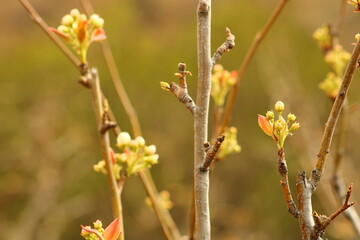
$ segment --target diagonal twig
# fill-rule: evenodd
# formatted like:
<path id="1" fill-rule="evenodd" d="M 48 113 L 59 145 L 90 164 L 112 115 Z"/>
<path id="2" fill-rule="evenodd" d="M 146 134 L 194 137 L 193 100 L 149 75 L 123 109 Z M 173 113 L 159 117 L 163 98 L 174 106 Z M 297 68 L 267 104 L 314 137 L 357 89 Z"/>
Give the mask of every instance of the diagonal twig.
<path id="1" fill-rule="evenodd" d="M 277 6 L 260 32 L 256 34 L 253 41 L 244 58 L 238 71 L 238 74 L 235 85 L 233 87 L 230 93 L 226 104 L 223 118 L 222 123 L 217 134 L 218 135 L 222 134 L 228 125 L 229 124 L 232 111 L 239 85 L 244 75 L 247 68 L 259 46 L 262 41 L 266 36 L 269 31 L 274 24 L 277 19 L 284 8 L 286 4 L 289 0 L 281 0 Z"/>

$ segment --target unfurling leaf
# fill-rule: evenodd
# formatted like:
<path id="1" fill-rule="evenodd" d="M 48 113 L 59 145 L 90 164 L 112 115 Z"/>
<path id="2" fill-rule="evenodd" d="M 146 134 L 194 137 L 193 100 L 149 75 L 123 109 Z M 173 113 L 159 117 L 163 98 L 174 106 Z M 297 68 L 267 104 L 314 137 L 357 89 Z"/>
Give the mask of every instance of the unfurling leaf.
<path id="1" fill-rule="evenodd" d="M 260 127 L 263 131 L 263 132 L 269 136 L 272 136 L 273 134 L 273 123 L 267 118 L 266 117 L 259 114 L 258 115 L 258 123 Z"/>
<path id="2" fill-rule="evenodd" d="M 112 223 L 107 226 L 105 230 L 103 236 L 105 240 L 117 240 L 121 233 L 120 230 L 120 222 L 119 218 L 116 218 Z"/>

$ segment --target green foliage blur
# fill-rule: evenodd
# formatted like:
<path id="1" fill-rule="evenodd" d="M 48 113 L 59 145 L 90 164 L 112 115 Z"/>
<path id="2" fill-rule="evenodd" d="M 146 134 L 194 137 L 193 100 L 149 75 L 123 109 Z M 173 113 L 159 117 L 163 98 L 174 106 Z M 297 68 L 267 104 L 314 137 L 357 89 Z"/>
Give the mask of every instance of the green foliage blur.
<path id="1" fill-rule="evenodd" d="M 90 93 L 77 83 L 79 73 L 27 14 L 18 1 L 3 1 L 0 10 L 0 71 L 1 75 L 0 88 L 0 240 L 34 239 L 39 240 L 80 239 L 80 224 L 90 225 L 98 218 L 106 225 L 112 221 L 111 206 L 105 177 L 93 171 L 92 166 L 101 159 Z M 257 124 L 257 113 L 264 114 L 277 100 L 281 100 L 297 115 L 302 127 L 285 145 L 292 186 L 294 192 L 296 174 L 301 170 L 312 171 L 321 138 L 321 134 L 331 106 L 331 101 L 319 90 L 318 85 L 326 76 L 328 70 L 321 53 L 312 37 L 313 31 L 324 23 L 334 23 L 341 0 L 318 1 L 291 1 L 257 52 L 241 83 L 232 119 L 231 126 L 238 127 L 238 140 L 242 149 L 241 153 L 230 156 L 217 164 L 211 176 L 211 210 L 213 239 L 231 240 L 240 239 L 254 240 L 301 239 L 298 222 L 287 213 L 276 169 L 276 148 L 271 139 L 265 136 Z M 160 89 L 159 81 L 176 81 L 177 64 L 183 60 L 194 77 L 188 77 L 189 92 L 195 100 L 197 82 L 196 35 L 196 1 L 154 0 L 94 1 L 95 12 L 105 19 L 105 30 L 112 47 L 122 79 L 140 119 L 144 137 L 148 144 L 156 144 L 160 163 L 151 169 L 159 190 L 169 190 L 174 205 L 171 212 L 182 233 L 187 234 L 192 193 L 193 155 L 193 123 L 191 114 L 172 95 Z M 225 27 L 229 27 L 236 38 L 236 47 L 219 61 L 229 72 L 238 68 L 255 34 L 262 27 L 276 5 L 278 0 L 223 0 L 212 2 L 212 46 L 213 52 L 225 39 Z M 146 193 L 139 179 L 132 177 L 126 182 L 123 196 L 126 239 L 162 239 L 162 233 L 154 213 L 145 203 Z M 354 201 L 360 198 L 359 177 L 359 111 L 352 111 L 348 120 L 346 158 L 342 166 L 346 183 L 354 182 Z M 90 64 L 99 68 L 102 87 L 123 130 L 131 132 L 129 121 L 113 87 L 98 44 L 93 44 L 88 55 Z M 57 27 L 62 16 L 74 8 L 82 9 L 78 1 L 47 1 L 35 0 L 31 2 L 50 26 Z M 329 160 L 320 188 L 315 195 L 314 204 L 319 213 L 329 215 L 340 206 L 330 189 L 329 182 L 332 164 Z M 348 7 L 339 38 L 345 49 L 351 52 L 353 39 L 358 30 L 359 16 Z M 329 227 L 327 235 L 330 239 L 356 239 L 353 231 L 345 218 L 341 217 Z M 357 73 L 349 94 L 349 104 L 358 105 L 360 85 Z"/>

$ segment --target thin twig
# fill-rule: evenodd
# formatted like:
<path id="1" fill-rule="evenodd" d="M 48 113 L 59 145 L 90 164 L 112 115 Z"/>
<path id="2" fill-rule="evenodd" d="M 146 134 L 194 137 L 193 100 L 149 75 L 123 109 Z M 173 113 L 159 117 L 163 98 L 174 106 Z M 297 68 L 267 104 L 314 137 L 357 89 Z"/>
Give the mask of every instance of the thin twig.
<path id="1" fill-rule="evenodd" d="M 233 107 L 237 93 L 238 88 L 241 81 L 247 68 L 253 57 L 258 48 L 258 47 L 269 31 L 289 0 L 281 0 L 276 8 L 261 31 L 256 34 L 252 43 L 246 54 L 238 71 L 238 75 L 236 79 L 236 82 L 232 89 L 230 93 L 226 104 L 225 109 L 223 120 L 221 126 L 217 135 L 221 135 L 224 131 L 227 126 L 228 126 L 232 112 Z"/>
<path id="2" fill-rule="evenodd" d="M 81 64 L 80 60 L 72 53 L 69 49 L 53 32 L 49 31 L 49 27 L 43 20 L 28 0 L 19 0 L 19 1 L 27 11 L 31 17 L 33 21 L 39 25 L 42 29 L 60 49 L 69 59 L 76 67 L 79 67 Z"/>
<path id="3" fill-rule="evenodd" d="M 163 85 L 162 88 L 173 93 L 178 100 L 185 105 L 188 110 L 194 115 L 195 109 L 196 111 L 196 106 L 193 100 L 189 94 L 187 89 L 186 76 L 187 75 L 191 75 L 190 71 L 186 71 L 186 64 L 184 63 L 179 63 L 178 66 L 178 73 L 174 73 L 179 79 L 180 82 L 179 85 L 173 82 L 171 82 L 169 86 L 166 82 L 164 87 Z"/>
<path id="4" fill-rule="evenodd" d="M 98 127 L 99 131 L 100 141 L 101 148 L 103 157 L 105 161 L 105 166 L 107 173 L 107 177 L 110 190 L 113 209 L 113 214 L 115 218 L 119 217 L 121 225 L 120 230 L 122 233 L 122 239 L 124 234 L 121 198 L 114 173 L 112 161 L 110 155 L 110 142 L 109 135 L 108 131 L 100 132 L 106 119 L 106 113 L 104 110 L 102 93 L 100 88 L 99 77 L 98 73 L 96 68 L 92 68 L 90 73 L 86 75 L 91 88 L 93 104 Z"/>
<path id="5" fill-rule="evenodd" d="M 132 128 L 134 136 L 141 136 L 142 133 L 139 120 L 137 116 L 137 113 L 130 100 L 127 94 L 124 86 L 121 79 L 110 45 L 109 41 L 106 39 L 100 43 L 104 59 L 110 73 L 112 81 L 118 96 L 129 118 Z M 81 4 L 83 7 L 87 15 L 91 16 L 90 15 L 94 13 L 94 8 L 89 0 L 80 0 Z"/>
<path id="6" fill-rule="evenodd" d="M 313 216 L 315 221 L 315 225 L 313 230 L 311 234 L 311 240 L 316 240 L 320 238 L 318 237 L 322 237 L 325 232 L 326 229 L 334 219 L 346 210 L 355 204 L 355 202 L 350 202 L 349 204 L 349 200 L 351 196 L 352 190 L 352 184 L 351 184 L 348 189 L 344 202 L 344 204 L 335 212 L 328 217 L 324 215 L 320 215 L 315 211 L 313 212 Z"/>
<path id="7" fill-rule="evenodd" d="M 290 188 L 288 178 L 288 170 L 286 162 L 285 157 L 284 149 L 282 147 L 278 152 L 278 158 L 277 167 L 281 177 L 280 183 L 283 191 L 286 204 L 287 207 L 290 214 L 296 218 L 298 218 L 299 214 L 299 211 L 293 199 Z"/>
<path id="8" fill-rule="evenodd" d="M 206 154 L 203 148 L 203 143 L 207 141 L 209 104 L 210 98 L 211 74 L 212 63 L 211 60 L 211 38 L 210 34 L 211 24 L 211 0 L 199 0 L 197 12 L 198 14 L 197 21 L 198 25 L 197 32 L 197 37 L 198 41 L 197 45 L 198 65 L 198 84 L 197 91 L 196 110 L 194 114 L 194 185 L 195 207 L 195 239 L 204 240 L 211 240 L 211 233 L 209 201 L 209 171 L 203 172 L 200 169 L 206 158 Z"/>
<path id="9" fill-rule="evenodd" d="M 205 160 L 203 164 L 200 168 L 201 171 L 208 171 L 216 156 L 222 144 L 225 139 L 225 136 L 223 135 L 219 137 L 218 137 L 214 143 L 214 144 L 210 146 L 209 142 L 204 144 L 206 155 L 206 156 Z"/>
<path id="10" fill-rule="evenodd" d="M 340 114 L 350 85 L 355 71 L 357 67 L 360 54 L 360 41 L 358 41 L 352 53 L 352 55 L 345 72 L 343 81 L 338 94 L 333 105 L 326 124 L 319 152 L 317 156 L 318 156 L 317 162 L 311 178 L 312 183 L 314 184 L 315 188 L 320 180 L 323 171 L 325 166 L 327 156 L 329 152 L 329 148 L 334 134 L 336 124 Z"/>
<path id="11" fill-rule="evenodd" d="M 231 32 L 229 28 L 226 28 L 226 33 L 227 37 L 225 42 L 217 49 L 213 57 L 212 58 L 212 64 L 213 66 L 219 61 L 222 56 L 224 52 L 228 52 L 229 51 L 233 48 L 235 47 L 235 37 Z"/>
<path id="12" fill-rule="evenodd" d="M 141 136 L 142 134 L 140 123 L 138 118 L 137 113 L 130 100 L 127 94 L 123 84 L 121 80 L 119 72 L 114 58 L 111 49 L 109 42 L 106 40 L 101 42 L 101 46 L 105 61 L 110 72 L 111 78 L 121 102 L 130 120 L 131 125 L 134 136 Z M 138 173 L 138 175 L 142 182 L 148 195 L 152 202 L 153 207 L 156 215 L 161 225 L 163 232 L 167 239 L 180 239 L 181 235 L 177 227 L 168 210 L 161 207 L 159 194 L 151 175 L 149 169 L 145 169 Z M 94 11 L 91 2 L 88 0 L 80 0 L 83 7 L 87 14 L 90 15 L 94 13 Z M 114 121 L 114 117 L 110 119 Z M 117 131 L 117 135 L 121 132 Z"/>

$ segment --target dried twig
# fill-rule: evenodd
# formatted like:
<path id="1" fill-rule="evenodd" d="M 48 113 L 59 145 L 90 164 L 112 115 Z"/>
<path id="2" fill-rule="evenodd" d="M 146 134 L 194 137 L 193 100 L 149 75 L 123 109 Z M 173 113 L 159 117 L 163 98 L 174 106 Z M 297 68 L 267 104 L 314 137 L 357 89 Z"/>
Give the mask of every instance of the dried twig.
<path id="1" fill-rule="evenodd" d="M 203 164 L 200 168 L 201 171 L 208 171 L 208 170 L 215 158 L 222 144 L 225 139 L 225 136 L 223 135 L 217 138 L 212 146 L 210 146 L 210 143 L 206 143 L 204 144 L 206 155 L 206 156 L 205 160 Z"/>
<path id="2" fill-rule="evenodd" d="M 198 84 L 197 91 L 196 110 L 194 114 L 194 185 L 195 207 L 195 239 L 203 239 L 210 240 L 211 238 L 210 226 L 209 191 L 209 171 L 203 172 L 200 169 L 206 158 L 206 154 L 203 148 L 203 143 L 207 141 L 209 104 L 210 98 L 211 74 L 212 65 L 210 52 L 211 48 L 210 42 L 211 38 L 210 34 L 211 22 L 211 0 L 199 0 L 197 13 L 198 13 L 197 21 L 198 23 L 197 35 L 198 41 L 197 51 L 198 59 Z"/>
<path id="3" fill-rule="evenodd" d="M 231 32 L 229 28 L 226 28 L 226 33 L 227 37 L 225 42 L 217 49 L 212 58 L 212 65 L 214 65 L 219 61 L 222 56 L 224 52 L 228 52 L 229 51 L 233 48 L 235 47 L 235 37 Z"/>
<path id="4" fill-rule="evenodd" d="M 280 184 L 281 184 L 285 199 L 286 203 L 286 205 L 290 214 L 296 218 L 298 218 L 299 212 L 295 203 L 292 196 L 289 184 L 288 177 L 288 170 L 285 157 L 284 149 L 282 147 L 278 152 L 278 158 L 277 167 L 281 177 Z"/>
<path id="5" fill-rule="evenodd" d="M 238 75 L 236 81 L 236 82 L 231 91 L 225 107 L 225 110 L 223 120 L 221 126 L 217 135 L 222 134 L 228 125 L 230 121 L 230 119 L 238 88 L 241 81 L 247 68 L 260 44 L 265 37 L 284 8 L 286 4 L 289 0 L 281 0 L 276 8 L 261 31 L 256 34 L 252 43 L 246 54 L 238 71 Z"/>

